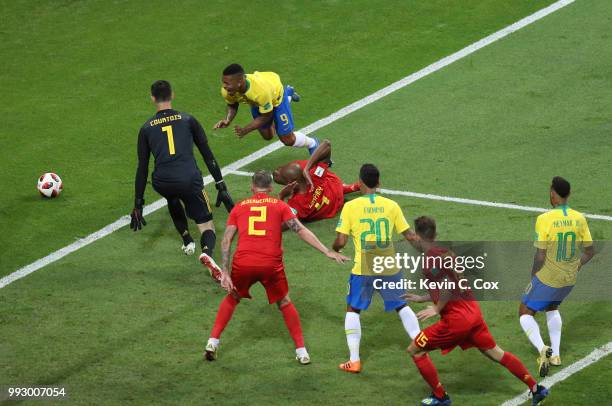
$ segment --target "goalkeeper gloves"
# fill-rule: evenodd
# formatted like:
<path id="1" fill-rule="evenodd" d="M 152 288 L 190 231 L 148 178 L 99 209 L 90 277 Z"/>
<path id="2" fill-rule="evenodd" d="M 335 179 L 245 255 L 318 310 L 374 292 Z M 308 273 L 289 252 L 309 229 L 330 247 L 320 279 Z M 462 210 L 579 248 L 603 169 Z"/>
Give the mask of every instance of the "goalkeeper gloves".
<path id="1" fill-rule="evenodd" d="M 144 219 L 142 212 L 143 211 L 144 199 L 136 199 L 134 207 L 130 215 L 131 217 L 130 227 L 134 232 L 141 229 L 143 225 L 146 226 L 146 222 Z"/>
<path id="2" fill-rule="evenodd" d="M 234 206 L 234 203 L 228 191 L 224 181 L 223 180 L 216 182 L 215 186 L 218 192 L 216 201 L 215 206 L 219 208 L 222 202 L 229 214 L 231 211 Z"/>

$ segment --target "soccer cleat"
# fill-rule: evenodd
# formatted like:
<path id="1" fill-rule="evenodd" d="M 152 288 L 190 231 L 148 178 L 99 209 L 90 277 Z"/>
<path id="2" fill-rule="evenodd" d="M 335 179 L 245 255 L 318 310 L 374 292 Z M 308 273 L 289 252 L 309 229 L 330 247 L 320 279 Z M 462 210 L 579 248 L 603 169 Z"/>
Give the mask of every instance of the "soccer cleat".
<path id="1" fill-rule="evenodd" d="M 532 406 L 536 406 L 540 404 L 549 394 L 549 390 L 545 387 L 540 385 L 537 385 L 536 392 L 532 394 Z"/>
<path id="2" fill-rule="evenodd" d="M 288 92 L 288 97 L 290 97 L 291 102 L 299 102 L 301 98 L 295 91 L 295 90 L 292 85 L 287 85 L 286 88 L 287 94 Z"/>
<path id="3" fill-rule="evenodd" d="M 317 137 L 313 137 L 314 141 L 315 141 L 315 145 L 313 147 L 309 148 L 308 147 L 309 153 L 312 156 L 314 152 L 318 147 L 320 144 L 320 142 L 318 138 Z"/>
<path id="4" fill-rule="evenodd" d="M 297 351 L 296 349 L 296 360 L 302 365 L 307 365 L 311 363 L 311 360 L 308 353 L 307 353 L 305 349 L 302 350 L 304 351 Z"/>
<path id="5" fill-rule="evenodd" d="M 548 346 L 545 345 L 540 352 L 540 356 L 537 360 L 538 364 L 539 376 L 542 377 L 546 377 L 548 374 L 550 362 L 550 358 L 552 355 L 552 349 Z"/>
<path id="6" fill-rule="evenodd" d="M 350 361 L 350 360 L 346 362 L 339 365 L 339 369 L 340 369 L 347 372 L 354 373 L 360 373 L 361 371 L 361 366 L 360 361 Z"/>
<path id="7" fill-rule="evenodd" d="M 193 255 L 195 252 L 195 244 L 193 241 L 186 245 L 182 245 L 181 249 L 185 255 Z"/>
<path id="8" fill-rule="evenodd" d="M 213 258 L 206 254 L 207 253 L 202 253 L 199 258 L 201 263 L 208 269 L 212 278 L 219 282 L 220 282 L 221 278 L 222 272 L 221 268 L 217 265 Z"/>
<path id="9" fill-rule="evenodd" d="M 214 343 L 209 339 L 205 348 L 204 357 L 205 360 L 209 361 L 213 361 L 217 359 L 217 355 L 219 346 L 218 345 Z"/>
<path id="10" fill-rule="evenodd" d="M 555 366 L 560 366 L 562 363 L 559 355 L 555 355 L 550 358 L 550 365 Z"/>
<path id="11" fill-rule="evenodd" d="M 449 394 L 445 394 L 443 398 L 439 398 L 437 397 L 432 393 L 431 395 L 425 398 L 421 401 L 421 405 L 424 406 L 449 406 L 453 403 L 448 395 Z"/>

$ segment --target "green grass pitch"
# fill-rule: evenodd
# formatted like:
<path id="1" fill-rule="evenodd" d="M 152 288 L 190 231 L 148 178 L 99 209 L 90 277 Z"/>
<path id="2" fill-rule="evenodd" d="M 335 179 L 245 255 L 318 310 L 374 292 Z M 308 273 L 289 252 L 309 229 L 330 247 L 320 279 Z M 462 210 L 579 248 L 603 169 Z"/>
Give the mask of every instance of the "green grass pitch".
<path id="1" fill-rule="evenodd" d="M 251 2 L 72 1 L 4 2 L 0 45 L 3 125 L 0 131 L 0 222 L 0 278 L 105 226 L 131 210 L 138 126 L 154 112 L 147 93 L 150 82 L 162 78 L 172 81 L 177 97 L 174 107 L 194 114 L 203 124 L 218 160 L 224 166 L 266 145 L 256 132 L 239 141 L 227 130 L 212 132 L 212 124 L 225 114 L 219 91 L 221 69 L 237 60 L 249 70 L 275 70 L 304 97 L 293 109 L 299 129 L 554 2 L 538 0 L 390 1 L 376 4 L 360 1 L 284 2 L 274 6 Z M 147 217 L 149 225 L 136 235 L 126 227 L 0 290 L 0 384 L 67 386 L 73 404 L 289 404 L 416 404 L 429 391 L 405 352 L 408 340 L 395 313 L 384 314 L 379 300 L 362 316 L 364 373 L 350 376 L 335 369 L 347 356 L 343 327 L 346 285 L 350 267 L 333 264 L 289 234 L 285 236 L 286 266 L 292 297 L 300 314 L 313 365 L 300 368 L 293 359 L 292 343 L 276 308 L 268 305 L 262 288 L 253 288 L 254 300 L 240 304 L 223 337 L 219 362 L 202 363 L 201 353 L 223 294 L 193 258 L 180 254 L 180 243 L 165 208 Z M 548 206 L 547 186 L 551 177 L 560 173 L 573 183 L 572 207 L 585 212 L 612 215 L 610 180 L 612 87 L 610 33 L 612 3 L 605 0 L 579 1 L 441 70 L 316 132 L 333 143 L 335 170 L 344 180 L 353 181 L 362 162 L 378 164 L 385 188 L 542 207 Z M 441 240 L 530 240 L 536 213 L 401 197 L 397 199 L 409 220 L 423 213 L 437 218 Z M 476 352 L 457 350 L 446 356 L 432 355 L 443 382 L 457 405 L 496 405 L 526 390 L 521 383 Z M 563 305 L 563 360 L 567 366 L 612 338 L 610 303 L 569 301 Z M 575 405 L 612 397 L 612 358 L 605 358 L 553 387 L 548 405 Z M 483 312 L 498 343 L 519 356 L 535 373 L 535 354 L 517 322 L 518 301 L 482 303 Z M 58 199 L 42 200 L 35 191 L 36 178 L 46 170 L 59 173 L 66 187 Z M 305 157 L 305 152 L 284 148 L 249 165 L 245 170 L 275 167 L 289 160 Z M 248 196 L 248 178 L 229 174 L 227 182 L 235 200 Z M 594 239 L 612 240 L 612 221 L 590 220 Z M 334 219 L 310 226 L 327 245 L 334 239 Z M 217 229 L 222 230 L 227 214 L 221 209 L 214 212 Z M 527 283 L 530 269 L 508 269 Z M 148 204 L 159 198 L 149 184 L 146 196 Z M 243 106 L 236 123 L 245 123 L 249 116 Z"/>

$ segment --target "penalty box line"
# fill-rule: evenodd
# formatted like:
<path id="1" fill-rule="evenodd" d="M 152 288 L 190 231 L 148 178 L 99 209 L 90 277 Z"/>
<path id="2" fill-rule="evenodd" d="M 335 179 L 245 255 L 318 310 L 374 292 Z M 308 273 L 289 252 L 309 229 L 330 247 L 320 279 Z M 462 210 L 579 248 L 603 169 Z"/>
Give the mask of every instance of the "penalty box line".
<path id="1" fill-rule="evenodd" d="M 470 45 L 431 64 L 426 67 L 403 78 L 313 123 L 302 129 L 305 134 L 311 133 L 332 123 L 354 112 L 443 68 L 474 53 L 483 48 L 545 17 L 574 2 L 576 0 L 560 0 Z M 98 240 L 129 224 L 129 216 L 123 216 L 114 222 L 93 233 L 35 261 L 0 279 L 0 289 L 5 287 L 14 282 Z M 277 141 L 257 151 L 222 168 L 222 173 L 228 173 L 241 168 L 281 148 L 282 144 Z M 147 215 L 167 205 L 165 199 L 160 199 L 146 206 L 143 213 Z M 212 176 L 205 176 L 204 181 L 206 185 L 212 182 Z"/>
<path id="2" fill-rule="evenodd" d="M 542 213 L 551 209 L 506 203 L 461 198 L 446 196 L 405 191 L 381 188 L 379 190 L 381 194 L 402 196 L 439 201 L 449 202 L 479 206 L 499 208 L 519 210 L 524 211 Z M 585 213 L 584 216 L 592 219 L 608 221 L 612 221 L 612 216 L 597 214 L 589 214 Z M 239 170 L 235 170 L 227 174 L 232 174 L 240 176 L 252 176 L 253 173 Z"/>

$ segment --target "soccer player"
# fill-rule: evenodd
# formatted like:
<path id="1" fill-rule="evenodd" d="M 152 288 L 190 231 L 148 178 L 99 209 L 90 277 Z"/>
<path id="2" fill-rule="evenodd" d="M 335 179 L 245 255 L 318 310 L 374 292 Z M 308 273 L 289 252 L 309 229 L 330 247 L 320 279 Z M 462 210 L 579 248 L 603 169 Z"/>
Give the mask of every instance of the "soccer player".
<path id="1" fill-rule="evenodd" d="M 576 282 L 577 274 L 583 265 L 589 262 L 594 255 L 591 235 L 584 215 L 568 207 L 568 200 L 570 193 L 570 183 L 561 177 L 553 177 L 550 189 L 550 202 L 554 209 L 538 216 L 535 227 L 535 244 L 536 250 L 532 270 L 532 278 L 523 296 L 519 309 L 520 325 L 539 354 L 537 362 L 540 376 L 546 376 L 550 365 L 557 366 L 561 365 L 560 348 L 562 322 L 558 307 L 571 291 Z M 539 328 L 534 316 L 538 311 L 546 311 L 547 324 L 552 348 L 544 344 Z M 580 256 L 581 246 L 584 252 Z"/>
<path id="2" fill-rule="evenodd" d="M 222 243 L 222 268 L 213 263 L 208 267 L 220 274 L 221 286 L 230 293 L 222 300 L 204 354 L 205 359 L 211 361 L 216 359 L 221 334 L 229 322 L 238 303 L 244 298 L 251 298 L 249 290 L 252 285 L 259 282 L 264 286 L 270 304 L 275 303 L 281 312 L 287 327 L 296 347 L 296 358 L 300 364 L 310 364 L 310 357 L 305 347 L 299 315 L 288 294 L 288 285 L 284 270 L 282 243 L 282 231 L 283 225 L 296 233 L 304 241 L 338 263 L 344 263 L 348 258 L 326 248 L 311 231 L 302 225 L 286 203 L 270 195 L 272 191 L 272 176 L 268 171 L 260 170 L 253 175 L 251 184 L 252 196 L 238 203 L 229 215 Z M 229 271 L 230 247 L 237 232 L 238 241 L 231 265 L 231 275 Z"/>
<path id="3" fill-rule="evenodd" d="M 519 359 L 510 352 L 506 352 L 499 347 L 491 335 L 481 313 L 479 305 L 469 290 L 462 291 L 458 286 L 459 279 L 456 272 L 443 259 L 455 255 L 443 247 L 435 246 L 436 224 L 434 219 L 429 217 L 420 217 L 415 220 L 415 231 L 420 238 L 415 246 L 425 254 L 422 269 L 423 277 L 431 282 L 444 283 L 449 287 L 453 282 L 457 289 L 429 289 L 428 295 L 405 294 L 405 298 L 413 302 L 433 301 L 434 305 L 418 312 L 417 316 L 420 322 L 439 315 L 440 320 L 420 332 L 408 347 L 414 363 L 422 376 L 432 389 L 432 394 L 420 403 L 425 406 L 451 406 L 451 400 L 438 378 L 438 373 L 427 352 L 440 349 L 444 355 L 459 345 L 464 350 L 475 346 L 486 356 L 502 365 L 528 386 L 532 394 L 532 405 L 538 405 L 548 394 L 548 390 L 537 383 Z"/>
<path id="4" fill-rule="evenodd" d="M 151 87 L 151 98 L 157 109 L 156 114 L 144 123 L 139 132 L 137 149 L 138 155 L 138 165 L 135 181 L 135 203 L 131 215 L 131 228 L 135 231 L 140 230 L 146 223 L 143 217 L 144 193 L 147 181 L 149 160 L 151 152 L 155 160 L 155 166 L 152 176 L 152 184 L 154 189 L 167 200 L 169 211 L 174 224 L 183 241 L 182 251 L 189 256 L 195 252 L 195 243 L 188 230 L 186 214 L 195 221 L 201 234 L 200 245 L 204 257 L 212 256 L 216 240 L 210 205 L 204 187 L 201 173 L 196 163 L 193 153 L 193 147 L 195 143 L 216 183 L 218 194 L 216 204 L 218 208 L 222 202 L 228 211 L 234 206 L 223 179 L 219 166 L 207 142 L 207 138 L 201 125 L 192 115 L 172 109 L 171 105 L 174 95 L 170 83 L 164 80 L 158 80 Z"/>
<path id="5" fill-rule="evenodd" d="M 355 250 L 354 265 L 349 280 L 349 291 L 346 298 L 347 310 L 345 317 L 345 331 L 350 357 L 348 361 L 339 365 L 340 370 L 358 374 L 361 370 L 361 365 L 359 352 L 361 333 L 360 312 L 369 308 L 374 292 L 378 291 L 384 302 L 385 312 L 395 310 L 399 315 L 404 328 L 410 337 L 414 338 L 420 330 L 415 314 L 401 297 L 403 290 L 389 288 L 388 282 L 396 283 L 402 281 L 402 273 L 395 268 L 379 273 L 373 272 L 372 261 L 379 257 L 394 256 L 395 254 L 391 237 L 394 230 L 412 243 L 417 237 L 406 221 L 401 209 L 396 202 L 376 194 L 380 175 L 378 170 L 373 164 L 364 164 L 360 169 L 359 180 L 362 196 L 346 203 L 343 208 L 336 228 L 337 236 L 333 244 L 333 249 L 338 252 L 346 245 L 350 236 L 352 236 Z"/>
<path id="6" fill-rule="evenodd" d="M 235 134 L 240 138 L 257 129 L 265 140 L 272 140 L 276 134 L 284 145 L 296 147 L 306 147 L 311 155 L 318 145 L 318 139 L 310 137 L 299 131 L 293 131 L 294 127 L 293 117 L 290 105 L 291 101 L 299 102 L 299 97 L 291 86 L 283 86 L 278 74 L 271 72 L 255 72 L 247 75 L 240 64 L 231 64 L 223 70 L 221 93 L 227 105 L 227 112 L 226 117 L 215 124 L 215 129 L 228 127 L 235 117 L 240 103 L 250 105 L 253 121 L 244 127 L 236 125 L 234 129 Z"/>
<path id="7" fill-rule="evenodd" d="M 273 173 L 274 182 L 285 186 L 279 193 L 278 198 L 287 202 L 293 211 L 301 221 L 312 221 L 334 217 L 342 208 L 344 204 L 344 195 L 359 190 L 359 182 L 346 186 L 337 175 L 328 169 L 331 161 L 331 142 L 324 139 L 308 160 L 299 160 L 290 162 L 276 169 Z"/>

